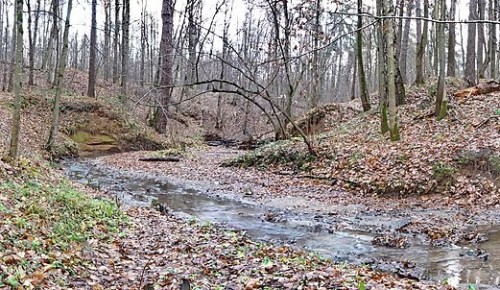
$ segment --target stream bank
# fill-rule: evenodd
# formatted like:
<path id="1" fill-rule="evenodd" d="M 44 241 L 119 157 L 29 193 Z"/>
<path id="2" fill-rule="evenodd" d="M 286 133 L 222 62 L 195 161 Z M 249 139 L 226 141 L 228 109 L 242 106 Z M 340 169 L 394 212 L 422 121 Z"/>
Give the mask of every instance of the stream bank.
<path id="1" fill-rule="evenodd" d="M 238 151 L 219 148 L 213 148 L 176 163 L 153 163 L 139 162 L 137 157 L 149 154 L 143 152 L 127 153 L 77 161 L 67 161 L 62 164 L 70 178 L 118 196 L 124 204 L 149 206 L 152 201 L 164 205 L 169 213 L 186 217 L 195 216 L 202 220 L 245 231 L 254 239 L 292 245 L 314 251 L 338 261 L 372 265 L 376 269 L 386 270 L 409 278 L 438 281 L 447 281 L 453 285 L 464 285 L 470 283 L 494 286 L 499 284 L 500 229 L 494 222 L 498 214 L 495 210 L 486 211 L 480 215 L 470 210 L 456 207 L 440 208 L 410 207 L 402 211 L 406 202 L 396 201 L 388 208 L 381 207 L 383 200 L 371 204 L 351 201 L 353 197 L 348 197 L 342 202 L 337 202 L 344 194 L 338 192 L 335 199 L 325 202 L 325 185 L 300 183 L 286 188 L 292 193 L 287 196 L 266 195 L 258 191 L 263 188 L 269 190 L 278 184 L 287 185 L 283 180 L 273 180 L 273 176 L 266 178 L 257 172 L 243 172 L 232 169 L 232 173 L 217 166 L 217 160 L 236 155 Z M 478 245 L 463 242 L 466 239 L 489 240 Z M 467 219 L 469 226 L 459 226 L 462 219 Z M 321 192 L 315 200 L 309 195 Z M 434 223 L 439 223 L 441 227 L 430 227 Z M 373 245 L 372 240 L 380 241 Z M 302 195 L 293 193 L 303 191 Z"/>

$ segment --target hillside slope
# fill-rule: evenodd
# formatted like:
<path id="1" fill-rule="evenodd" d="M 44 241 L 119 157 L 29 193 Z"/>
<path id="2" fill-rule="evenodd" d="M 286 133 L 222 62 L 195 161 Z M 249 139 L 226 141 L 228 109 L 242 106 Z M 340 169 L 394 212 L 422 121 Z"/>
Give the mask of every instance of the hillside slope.
<path id="1" fill-rule="evenodd" d="M 399 122 L 402 141 L 391 142 L 388 136 L 380 134 L 380 117 L 374 113 L 362 113 L 352 118 L 341 117 L 351 114 L 344 108 L 349 105 L 328 105 L 324 108 L 315 109 L 323 114 L 310 113 L 298 124 L 306 124 L 315 129 L 307 131 L 318 152 L 318 157 L 309 156 L 305 147 L 299 139 L 277 142 L 256 150 L 233 162 L 232 165 L 245 166 L 253 166 L 274 170 L 308 174 L 312 177 L 329 180 L 338 187 L 362 193 L 391 195 L 424 194 L 438 193 L 492 205 L 499 204 L 500 168 L 500 95 L 495 93 L 451 100 L 449 116 L 445 120 L 436 121 L 431 112 L 432 100 L 425 92 L 417 91 L 408 96 L 408 104 L 399 108 Z M 322 118 L 311 121 L 311 116 Z"/>

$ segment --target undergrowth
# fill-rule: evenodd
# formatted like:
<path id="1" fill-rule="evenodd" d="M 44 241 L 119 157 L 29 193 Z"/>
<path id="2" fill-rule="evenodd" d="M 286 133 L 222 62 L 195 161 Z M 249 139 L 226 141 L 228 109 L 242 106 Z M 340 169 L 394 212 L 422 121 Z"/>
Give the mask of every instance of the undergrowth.
<path id="1" fill-rule="evenodd" d="M 255 167 L 263 170 L 274 165 L 286 166 L 288 169 L 305 171 L 309 171 L 311 163 L 317 158 L 310 154 L 300 146 L 291 146 L 292 140 L 282 140 L 284 141 L 279 141 L 265 145 L 255 150 L 240 156 L 235 159 L 224 162 L 221 166 L 233 166 L 245 168 L 251 167 Z"/>
<path id="2" fill-rule="evenodd" d="M 115 203 L 108 200 L 95 198 L 85 194 L 73 188 L 69 182 L 53 177 L 42 176 L 39 169 L 28 167 L 20 173 L 21 177 L 13 177 L 5 178 L 0 186 L 0 288 L 8 286 L 14 288 L 33 289 L 42 285 L 47 277 L 56 276 L 54 280 L 64 284 L 66 276 L 76 274 L 76 267 L 85 265 L 85 259 L 82 255 L 82 250 L 86 244 L 93 240 L 103 240 L 111 242 L 119 235 L 121 225 L 126 224 L 127 220 Z"/>

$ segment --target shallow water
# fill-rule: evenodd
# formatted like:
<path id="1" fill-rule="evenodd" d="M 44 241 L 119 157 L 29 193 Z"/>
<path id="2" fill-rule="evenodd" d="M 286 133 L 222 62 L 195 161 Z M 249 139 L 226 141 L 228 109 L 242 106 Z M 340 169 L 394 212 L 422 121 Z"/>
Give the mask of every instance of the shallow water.
<path id="1" fill-rule="evenodd" d="M 69 160 L 62 162 L 61 166 L 69 178 L 117 196 L 125 205 L 150 206 L 153 200 L 166 205 L 175 214 L 185 216 L 194 216 L 203 221 L 208 221 L 228 227 L 244 230 L 254 239 L 295 245 L 318 253 L 338 261 L 372 264 L 376 268 L 420 279 L 428 279 L 441 282 L 446 281 L 453 285 L 466 285 L 470 283 L 482 285 L 479 289 L 497 289 L 500 284 L 500 226 L 487 228 L 482 231 L 488 233 L 488 241 L 477 246 L 489 253 L 488 260 L 479 259 L 472 254 L 467 254 L 471 249 L 459 246 L 435 247 L 424 245 L 416 239 L 411 241 L 411 246 L 405 249 L 398 249 L 376 246 L 371 243 L 376 234 L 370 231 L 360 223 L 354 223 L 350 230 L 337 231 L 330 221 L 321 221 L 310 215 L 278 211 L 258 205 L 234 199 L 222 198 L 204 193 L 210 191 L 210 183 L 194 182 L 123 170 L 112 169 L 92 159 L 85 160 Z M 387 216 L 382 217 L 366 214 L 362 219 L 364 223 L 381 225 L 396 228 L 405 223 L 404 218 Z"/>

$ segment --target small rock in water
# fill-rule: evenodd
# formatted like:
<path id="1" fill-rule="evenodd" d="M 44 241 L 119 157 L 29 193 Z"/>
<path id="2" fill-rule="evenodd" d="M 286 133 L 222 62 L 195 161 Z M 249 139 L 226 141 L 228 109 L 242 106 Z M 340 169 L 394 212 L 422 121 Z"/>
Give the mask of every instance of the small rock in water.
<path id="1" fill-rule="evenodd" d="M 159 212 L 165 215 L 169 215 L 170 214 L 170 210 L 168 206 L 162 203 L 161 203 L 157 205 L 157 208 Z"/>

